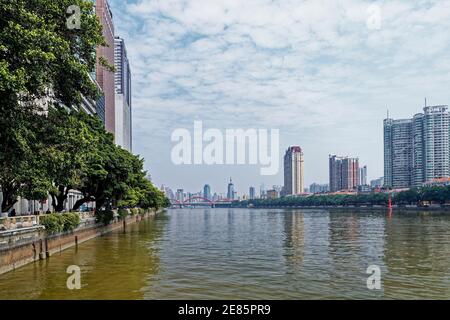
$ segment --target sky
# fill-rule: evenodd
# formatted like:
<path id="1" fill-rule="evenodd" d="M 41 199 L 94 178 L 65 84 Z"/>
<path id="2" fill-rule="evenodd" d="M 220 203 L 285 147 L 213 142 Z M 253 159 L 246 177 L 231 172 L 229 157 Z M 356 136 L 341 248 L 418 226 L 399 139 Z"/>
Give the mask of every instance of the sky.
<path id="1" fill-rule="evenodd" d="M 394 0 L 390 1 L 280 0 L 109 0 L 114 15 L 115 33 L 125 39 L 132 70 L 133 102 L 133 152 L 145 158 L 145 166 L 157 186 L 163 184 L 174 189 L 183 188 L 192 192 L 200 191 L 206 183 L 211 184 L 212 192 L 225 193 L 230 176 L 239 195 L 247 193 L 250 185 L 259 190 L 262 183 L 267 188 L 283 184 L 282 156 L 289 145 L 300 145 L 304 153 L 305 185 L 328 182 L 328 154 L 358 157 L 361 165 L 368 165 L 368 180 L 383 176 L 383 121 L 388 110 L 392 118 L 409 118 L 422 111 L 426 96 L 429 105 L 450 104 L 450 0 L 426 1 Z M 184 128 L 193 133 L 195 121 L 202 121 L 204 129 L 254 129 L 279 130 L 279 170 L 277 175 L 264 176 L 260 174 L 260 165 L 175 165 L 170 155 L 176 143 L 170 139 L 175 130 Z"/>

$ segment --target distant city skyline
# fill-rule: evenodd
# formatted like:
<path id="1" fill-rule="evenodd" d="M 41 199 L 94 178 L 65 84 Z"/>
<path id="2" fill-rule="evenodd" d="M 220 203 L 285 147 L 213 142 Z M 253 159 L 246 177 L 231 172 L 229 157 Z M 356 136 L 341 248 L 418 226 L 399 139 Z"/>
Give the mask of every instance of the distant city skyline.
<path id="1" fill-rule="evenodd" d="M 323 6 L 315 2 L 282 1 L 228 2 L 175 0 L 160 2 L 150 0 L 130 1 L 109 0 L 118 33 L 126 39 L 128 54 L 133 72 L 133 151 L 146 159 L 145 167 L 151 173 L 155 184 L 200 191 L 206 182 L 215 190 L 226 192 L 228 178 L 232 176 L 237 193 L 248 193 L 249 185 L 283 185 L 282 159 L 284 150 L 293 145 L 301 145 L 305 155 L 305 186 L 315 183 L 324 184 L 328 182 L 328 154 L 358 155 L 360 162 L 369 167 L 367 181 L 383 177 L 383 122 L 387 108 L 394 119 L 409 118 L 412 110 L 420 109 L 424 97 L 428 97 L 430 105 L 450 104 L 450 61 L 448 55 L 450 47 L 450 3 L 443 1 L 431 1 L 421 4 L 395 0 L 380 4 L 382 22 L 378 31 L 367 28 L 367 9 L 373 1 L 330 2 Z M 278 128 L 280 132 L 279 160 L 281 169 L 276 176 L 260 176 L 259 166 L 240 165 L 178 166 L 171 163 L 171 132 L 178 128 L 191 128 L 195 120 L 202 120 L 205 126 L 223 131 L 228 128 Z"/>

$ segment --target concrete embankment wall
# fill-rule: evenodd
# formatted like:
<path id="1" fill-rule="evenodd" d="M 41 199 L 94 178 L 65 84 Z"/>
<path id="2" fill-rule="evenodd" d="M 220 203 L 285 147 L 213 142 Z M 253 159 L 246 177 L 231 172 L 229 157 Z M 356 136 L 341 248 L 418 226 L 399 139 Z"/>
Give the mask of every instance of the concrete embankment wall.
<path id="1" fill-rule="evenodd" d="M 124 228 L 126 225 L 138 222 L 141 220 L 157 214 L 154 210 L 142 216 L 138 215 L 128 217 L 124 220 L 117 220 L 106 226 L 93 222 L 84 224 L 73 231 L 54 235 L 47 235 L 43 228 L 38 228 L 23 230 L 18 229 L 12 232 L 7 236 L 2 238 L 0 242 L 0 274 L 2 274 L 38 260 L 48 258 L 53 254 L 74 246 L 117 229 Z"/>

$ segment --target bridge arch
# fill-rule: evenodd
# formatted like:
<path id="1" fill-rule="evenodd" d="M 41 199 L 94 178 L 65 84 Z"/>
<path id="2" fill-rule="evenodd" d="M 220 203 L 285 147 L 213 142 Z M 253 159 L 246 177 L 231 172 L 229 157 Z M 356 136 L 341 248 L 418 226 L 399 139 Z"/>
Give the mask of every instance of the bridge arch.
<path id="1" fill-rule="evenodd" d="M 179 206 L 191 204 L 193 204 L 197 203 L 192 201 L 195 200 L 202 200 L 203 202 L 196 202 L 198 203 L 207 203 L 213 206 L 217 205 L 215 204 L 226 203 L 230 203 L 233 201 L 229 199 L 221 199 L 214 201 L 201 196 L 195 196 L 188 199 L 181 201 L 180 201 L 176 199 L 172 199 L 171 202 L 172 205 L 179 205 Z"/>
<path id="2" fill-rule="evenodd" d="M 195 196 L 185 200 L 184 202 L 183 200 L 183 204 L 190 203 L 193 201 L 191 200 L 202 200 L 211 204 L 215 204 L 215 202 L 209 199 L 199 196 Z"/>

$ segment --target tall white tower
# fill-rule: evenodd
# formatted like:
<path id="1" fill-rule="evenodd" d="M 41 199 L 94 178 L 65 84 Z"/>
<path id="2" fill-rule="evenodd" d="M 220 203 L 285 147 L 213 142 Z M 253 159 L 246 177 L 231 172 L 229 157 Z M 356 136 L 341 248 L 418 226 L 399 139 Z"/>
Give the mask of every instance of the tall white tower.
<path id="1" fill-rule="evenodd" d="M 286 195 L 293 195 L 302 194 L 304 191 L 304 160 L 303 153 L 302 149 L 298 146 L 293 146 L 288 148 L 284 157 L 284 187 Z"/>

